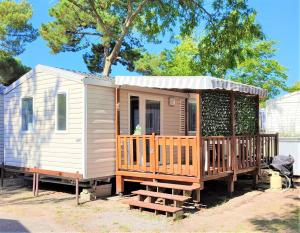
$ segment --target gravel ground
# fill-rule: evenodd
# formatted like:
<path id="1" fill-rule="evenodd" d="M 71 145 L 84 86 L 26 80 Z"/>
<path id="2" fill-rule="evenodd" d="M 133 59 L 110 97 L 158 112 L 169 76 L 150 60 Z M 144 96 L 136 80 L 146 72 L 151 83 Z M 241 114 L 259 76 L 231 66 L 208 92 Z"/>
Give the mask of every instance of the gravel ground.
<path id="1" fill-rule="evenodd" d="M 260 183 L 257 190 L 250 189 L 251 180 L 244 179 L 237 182 L 235 194 L 230 199 L 226 195 L 226 185 L 221 182 L 213 182 L 206 184 L 206 189 L 201 193 L 203 209 L 199 210 L 191 208 L 187 213 L 184 219 L 175 221 L 162 215 L 156 215 L 145 211 L 131 210 L 122 202 L 126 197 L 115 196 L 105 199 L 84 203 L 78 206 L 75 205 L 74 195 L 70 193 L 55 191 L 48 186 L 41 189 L 39 197 L 33 197 L 30 188 L 8 187 L 0 190 L 0 232 L 124 232 L 300 232 L 299 224 L 300 220 L 299 210 L 300 187 L 286 191 L 269 191 L 265 183 Z"/>

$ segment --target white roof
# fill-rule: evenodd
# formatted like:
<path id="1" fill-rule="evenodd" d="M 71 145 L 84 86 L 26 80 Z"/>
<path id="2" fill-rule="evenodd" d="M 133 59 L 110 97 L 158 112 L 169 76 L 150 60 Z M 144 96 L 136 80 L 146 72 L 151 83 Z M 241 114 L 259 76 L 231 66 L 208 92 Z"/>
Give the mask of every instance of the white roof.
<path id="1" fill-rule="evenodd" d="M 4 92 L 5 86 L 1 84 L 0 85 L 0 94 L 3 94 Z"/>
<path id="2" fill-rule="evenodd" d="M 229 90 L 247 93 L 255 95 L 259 95 L 262 99 L 267 96 L 267 92 L 265 89 L 231 81 L 208 76 L 115 76 L 115 85 L 124 85 L 144 87 L 154 88 L 173 89 L 186 89 L 197 90 L 218 89 Z"/>
<path id="3" fill-rule="evenodd" d="M 5 94 L 9 93 L 9 92 L 20 85 L 28 79 L 30 78 L 34 78 L 36 74 L 36 73 L 43 72 L 50 73 L 54 73 L 59 77 L 60 77 L 82 83 L 98 85 L 105 86 L 110 86 L 114 85 L 114 80 L 109 78 L 103 78 L 92 74 L 76 71 L 53 67 L 42 65 L 40 65 L 40 64 L 36 66 L 31 70 L 22 76 L 17 80 L 10 85 L 5 88 L 4 93 Z"/>
<path id="4" fill-rule="evenodd" d="M 25 74 L 9 86 L 4 89 L 4 94 L 8 93 L 15 88 L 20 85 L 29 78 L 34 78 L 36 73 L 41 72 L 54 72 L 57 76 L 86 84 L 115 87 L 116 85 L 121 86 L 132 86 L 152 88 L 171 89 L 187 89 L 194 90 L 217 89 L 229 90 L 242 92 L 260 96 L 262 98 L 267 97 L 267 91 L 261 88 L 248 85 L 227 80 L 206 76 L 118 76 L 109 78 L 98 76 L 92 74 L 70 70 L 41 65 L 38 65 L 26 74 Z"/>

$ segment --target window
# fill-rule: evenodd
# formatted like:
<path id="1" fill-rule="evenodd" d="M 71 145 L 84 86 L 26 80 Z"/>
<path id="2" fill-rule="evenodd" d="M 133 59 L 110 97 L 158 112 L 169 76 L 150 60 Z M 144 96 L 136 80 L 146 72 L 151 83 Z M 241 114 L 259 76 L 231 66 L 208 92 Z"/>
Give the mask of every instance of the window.
<path id="1" fill-rule="evenodd" d="M 188 103 L 188 131 L 192 131 L 192 132 L 196 131 L 196 105 L 195 101 L 191 100 L 189 100 Z"/>
<path id="2" fill-rule="evenodd" d="M 138 124 L 139 126 L 139 97 L 137 96 L 130 96 L 130 134 L 134 134 L 136 128 Z"/>
<path id="3" fill-rule="evenodd" d="M 57 93 L 56 114 L 56 129 L 59 131 L 65 131 L 67 128 L 67 104 L 66 93 L 59 93 L 58 95 Z"/>
<path id="4" fill-rule="evenodd" d="M 32 130 L 33 124 L 33 101 L 32 97 L 25 97 L 27 98 L 22 98 L 22 131 L 27 131 Z"/>

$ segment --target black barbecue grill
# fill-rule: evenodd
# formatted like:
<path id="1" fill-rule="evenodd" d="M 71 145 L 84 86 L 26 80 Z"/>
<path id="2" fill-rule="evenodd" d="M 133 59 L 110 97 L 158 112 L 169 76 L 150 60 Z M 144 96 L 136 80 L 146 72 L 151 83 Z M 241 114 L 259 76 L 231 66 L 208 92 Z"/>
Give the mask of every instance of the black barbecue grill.
<path id="1" fill-rule="evenodd" d="M 294 187 L 293 186 L 293 180 L 292 182 L 293 174 L 293 165 L 295 160 L 294 160 L 293 156 L 289 155 L 290 156 L 282 155 L 278 155 L 276 156 L 275 156 L 271 164 L 270 163 L 270 168 L 275 171 L 278 171 L 282 177 L 284 177 L 286 181 L 286 188 Z"/>

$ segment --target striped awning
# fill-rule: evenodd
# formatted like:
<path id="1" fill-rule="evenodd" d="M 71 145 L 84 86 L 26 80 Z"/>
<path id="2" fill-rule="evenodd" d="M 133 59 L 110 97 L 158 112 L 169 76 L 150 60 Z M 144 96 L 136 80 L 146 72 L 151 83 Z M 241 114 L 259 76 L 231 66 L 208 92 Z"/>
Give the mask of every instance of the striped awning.
<path id="1" fill-rule="evenodd" d="M 261 99 L 267 96 L 267 90 L 257 87 L 253 86 L 222 79 L 206 76 L 115 76 L 115 84 L 120 86 L 125 85 L 141 87 L 155 88 L 170 89 L 180 89 L 201 90 L 216 89 L 236 91 L 260 96 Z"/>

